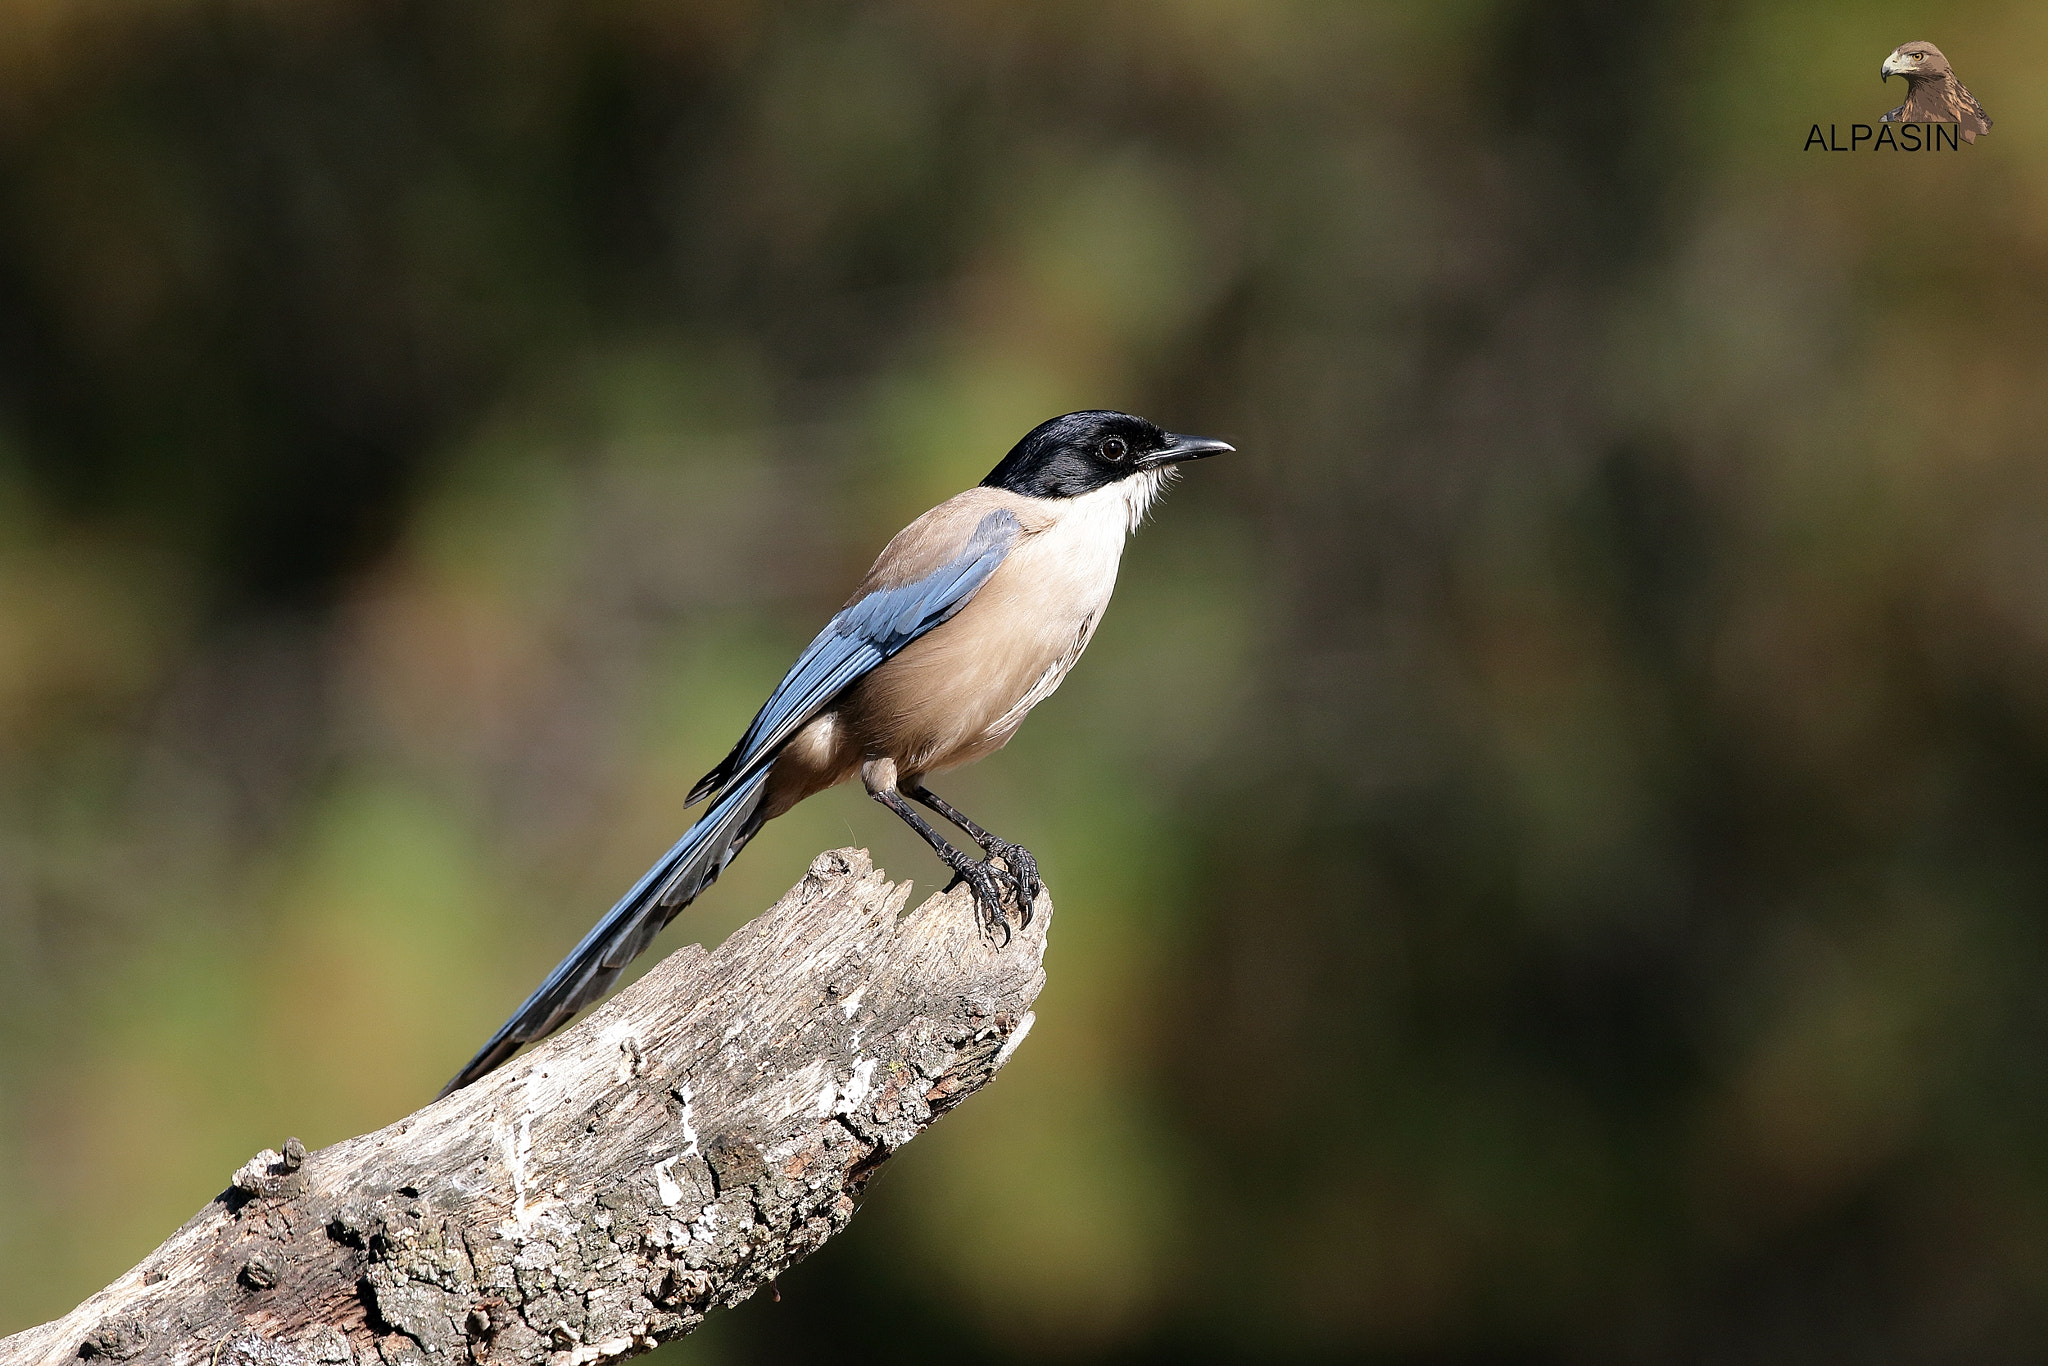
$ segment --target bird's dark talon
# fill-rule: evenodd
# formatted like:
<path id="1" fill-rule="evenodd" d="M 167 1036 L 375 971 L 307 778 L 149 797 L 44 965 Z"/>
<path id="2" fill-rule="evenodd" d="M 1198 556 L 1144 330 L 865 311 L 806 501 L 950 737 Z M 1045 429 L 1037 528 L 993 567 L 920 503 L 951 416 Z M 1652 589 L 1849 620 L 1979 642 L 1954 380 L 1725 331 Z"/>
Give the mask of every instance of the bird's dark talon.
<path id="1" fill-rule="evenodd" d="M 1017 892 L 1022 924 L 1028 927 L 1033 917 L 1035 903 L 1043 885 L 1035 857 L 1023 846 L 998 839 L 991 839 L 987 847 L 990 857 L 1002 859 L 1010 881 Z"/>
<path id="2" fill-rule="evenodd" d="M 1008 943 L 1011 932 L 1008 916 L 1003 904 L 1002 880 L 1009 877 L 1006 871 L 991 864 L 988 860 L 964 860 L 954 867 L 955 877 L 949 888 L 965 882 L 972 891 L 978 922 L 984 936 L 1000 947 Z"/>
<path id="3" fill-rule="evenodd" d="M 977 903 L 982 934 L 998 949 L 1007 947 L 1012 935 L 1012 928 L 1007 916 L 999 907 L 991 911 Z"/>

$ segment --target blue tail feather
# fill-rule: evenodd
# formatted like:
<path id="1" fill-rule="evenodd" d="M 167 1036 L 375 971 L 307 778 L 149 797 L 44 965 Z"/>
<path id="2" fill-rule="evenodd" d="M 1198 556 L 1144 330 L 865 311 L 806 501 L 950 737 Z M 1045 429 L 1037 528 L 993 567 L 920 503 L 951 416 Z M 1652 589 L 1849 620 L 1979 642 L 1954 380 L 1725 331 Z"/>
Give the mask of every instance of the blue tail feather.
<path id="1" fill-rule="evenodd" d="M 681 910 L 714 881 L 755 830 L 753 817 L 770 769 L 763 766 L 722 795 L 666 855 L 653 866 L 552 971 L 540 986 L 440 1093 L 443 1097 L 489 1072 L 524 1045 L 539 1040 L 565 1024 L 581 1009 L 606 993 L 621 972 Z"/>

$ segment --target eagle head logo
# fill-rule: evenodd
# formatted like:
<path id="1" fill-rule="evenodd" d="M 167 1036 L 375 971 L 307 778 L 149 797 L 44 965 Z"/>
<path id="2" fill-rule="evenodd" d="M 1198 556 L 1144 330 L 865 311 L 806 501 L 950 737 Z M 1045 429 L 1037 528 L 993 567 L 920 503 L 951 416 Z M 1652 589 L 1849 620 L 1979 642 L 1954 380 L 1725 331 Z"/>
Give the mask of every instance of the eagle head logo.
<path id="1" fill-rule="evenodd" d="M 1881 78 L 1886 81 L 1893 75 L 1903 76 L 1907 84 L 1907 97 L 1903 104 L 1880 117 L 1881 123 L 1956 123 L 1964 139 L 1973 143 L 1978 135 L 1989 131 L 1992 123 L 1978 102 L 1954 74 L 1948 60 L 1934 44 L 1922 41 L 1903 43 L 1886 58 L 1880 68 Z"/>

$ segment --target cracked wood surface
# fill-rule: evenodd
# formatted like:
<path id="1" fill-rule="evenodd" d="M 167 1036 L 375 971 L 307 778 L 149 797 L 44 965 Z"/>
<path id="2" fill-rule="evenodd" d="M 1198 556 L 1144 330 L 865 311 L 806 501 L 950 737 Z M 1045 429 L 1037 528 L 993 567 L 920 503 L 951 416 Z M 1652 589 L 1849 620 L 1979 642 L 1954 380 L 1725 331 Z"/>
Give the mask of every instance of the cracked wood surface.
<path id="1" fill-rule="evenodd" d="M 965 887 L 902 915 L 910 884 L 890 884 L 862 850 L 821 854 L 801 883 L 713 952 L 687 945 L 582 1021 L 469 1087 L 387 1128 L 310 1154 L 294 1140 L 252 1158 L 224 1192 L 139 1265 L 67 1316 L 0 1341 L 0 1366 L 53 1366 L 85 1356 L 133 1363 L 434 1366 L 463 1362 L 576 1366 L 640 1352 L 695 1328 L 712 1309 L 738 1304 L 845 1226 L 868 1176 L 896 1149 L 988 1080 L 1030 1030 L 1051 907 L 1043 896 L 1031 924 L 1000 948 L 981 938 Z"/>

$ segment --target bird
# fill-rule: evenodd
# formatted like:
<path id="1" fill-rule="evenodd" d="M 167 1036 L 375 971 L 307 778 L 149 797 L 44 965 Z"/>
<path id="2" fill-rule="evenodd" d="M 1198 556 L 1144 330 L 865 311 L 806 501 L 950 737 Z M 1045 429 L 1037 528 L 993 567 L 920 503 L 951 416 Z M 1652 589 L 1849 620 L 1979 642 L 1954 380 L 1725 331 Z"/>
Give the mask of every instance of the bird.
<path id="1" fill-rule="evenodd" d="M 1171 433 L 1140 417 L 1114 410 L 1086 410 L 1051 418 L 1026 433 L 980 483 L 920 515 L 888 542 L 845 604 L 801 653 L 728 754 L 690 790 L 684 805 L 710 801 L 704 813 L 584 937 L 440 1093 L 442 1098 L 472 1083 L 600 998 L 664 926 L 716 879 L 763 824 L 817 793 L 859 776 L 869 794 L 912 828 L 971 892 L 979 927 L 990 940 L 1008 942 L 1004 889 L 1015 896 L 1020 924 L 1028 925 L 1042 884 L 1036 859 L 1026 848 L 992 834 L 925 786 L 926 778 L 979 759 L 1005 746 L 1029 712 L 1057 688 L 1090 642 L 1112 595 L 1124 545 L 1183 464 L 1235 450 L 1222 440 Z M 916 802 L 966 834 L 984 853 L 978 860 L 955 846 L 912 808 Z"/>
<path id="2" fill-rule="evenodd" d="M 1979 134 L 1988 132 L 1993 125 L 1980 104 L 1955 76 L 1945 55 L 1932 43 L 1918 41 L 1901 44 L 1881 63 L 1880 76 L 1886 82 L 1893 73 L 1904 77 L 1909 88 L 1904 104 L 1880 116 L 1881 123 L 1957 123 L 1963 139 L 1973 143 Z"/>

